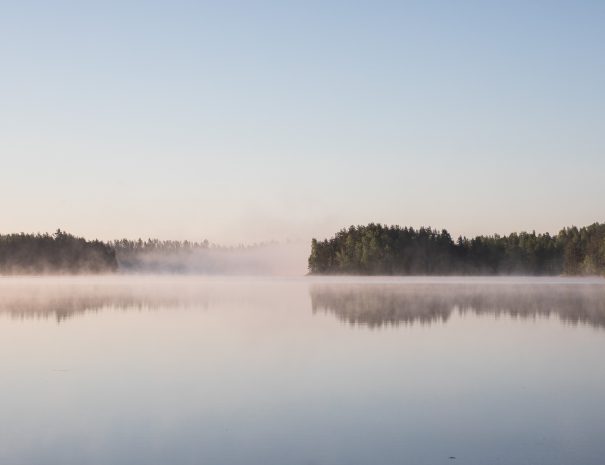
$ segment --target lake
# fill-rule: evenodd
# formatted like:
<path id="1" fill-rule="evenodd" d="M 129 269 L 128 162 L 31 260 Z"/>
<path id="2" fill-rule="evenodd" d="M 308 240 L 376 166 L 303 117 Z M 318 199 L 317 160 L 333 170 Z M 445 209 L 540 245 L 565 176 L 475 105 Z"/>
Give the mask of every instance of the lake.
<path id="1" fill-rule="evenodd" d="M 0 465 L 164 464 L 271 465 L 435 464 L 605 464 L 605 281 L 601 279 L 535 278 L 254 278 L 114 276 L 110 277 L 0 278 Z"/>

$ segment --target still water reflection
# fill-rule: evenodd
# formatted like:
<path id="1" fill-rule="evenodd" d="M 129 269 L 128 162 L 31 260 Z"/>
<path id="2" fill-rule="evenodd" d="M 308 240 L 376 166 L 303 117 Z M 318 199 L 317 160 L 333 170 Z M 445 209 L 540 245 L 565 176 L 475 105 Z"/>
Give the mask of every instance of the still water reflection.
<path id="1" fill-rule="evenodd" d="M 601 283 L 585 281 L 569 281 L 564 284 L 551 281 L 533 279 L 527 282 L 512 281 L 499 283 L 491 280 L 481 283 L 471 282 L 453 282 L 405 283 L 376 284 L 372 283 L 350 283 L 318 284 L 311 286 L 312 307 L 314 312 L 324 311 L 352 324 L 380 327 L 386 325 L 445 322 L 455 313 L 463 314 L 469 312 L 477 315 L 508 316 L 533 319 L 555 315 L 564 322 L 575 324 L 582 323 L 605 328 L 605 286 Z"/>
<path id="2" fill-rule="evenodd" d="M 289 279 L 100 277 L 96 278 L 0 278 L 0 464 L 449 464 L 600 464 L 605 463 L 605 364 L 605 282 L 598 279 Z"/>

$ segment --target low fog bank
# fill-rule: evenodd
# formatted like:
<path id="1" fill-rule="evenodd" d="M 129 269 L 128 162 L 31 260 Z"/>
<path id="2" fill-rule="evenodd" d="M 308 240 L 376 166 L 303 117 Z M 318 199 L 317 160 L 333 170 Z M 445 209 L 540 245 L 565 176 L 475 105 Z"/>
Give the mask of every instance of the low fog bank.
<path id="1" fill-rule="evenodd" d="M 116 256 L 120 272 L 130 274 L 190 274 L 213 275 L 250 275 L 273 276 L 303 276 L 307 271 L 307 258 L 309 251 L 309 244 L 297 243 L 273 243 L 234 248 L 210 246 L 185 246 L 181 244 L 177 247 L 164 246 L 161 242 L 159 246 L 151 246 L 134 248 L 122 247 L 119 243 L 115 243 Z"/>
<path id="2" fill-rule="evenodd" d="M 169 274 L 301 276 L 307 273 L 309 245 L 301 242 L 279 243 L 275 242 L 234 247 L 228 247 L 210 244 L 206 241 L 200 242 L 178 241 L 163 241 L 152 239 L 131 241 L 127 239 L 105 242 L 77 237 L 58 229 L 54 234 L 27 234 L 23 233 L 0 235 L 0 275 L 74 275 L 123 273 L 136 274 Z"/>

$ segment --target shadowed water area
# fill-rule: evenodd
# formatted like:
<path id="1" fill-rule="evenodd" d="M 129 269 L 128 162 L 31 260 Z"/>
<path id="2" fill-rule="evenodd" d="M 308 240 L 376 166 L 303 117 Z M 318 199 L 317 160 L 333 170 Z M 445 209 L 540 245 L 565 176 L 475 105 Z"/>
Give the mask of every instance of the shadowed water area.
<path id="1" fill-rule="evenodd" d="M 236 278 L 103 276 L 91 278 L 0 278 L 0 463 L 5 464 L 336 464 L 602 464 L 605 460 L 605 364 L 605 281 L 598 279 L 532 278 Z"/>

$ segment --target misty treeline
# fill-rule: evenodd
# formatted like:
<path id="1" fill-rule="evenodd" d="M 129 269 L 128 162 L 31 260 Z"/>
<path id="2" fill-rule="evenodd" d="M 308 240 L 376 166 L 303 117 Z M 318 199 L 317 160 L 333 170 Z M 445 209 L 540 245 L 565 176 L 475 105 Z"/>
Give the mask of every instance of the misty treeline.
<path id="1" fill-rule="evenodd" d="M 58 229 L 54 234 L 14 234 L 0 235 L 0 274 L 73 274 L 122 272 L 143 273 L 260 274 L 278 274 L 292 269 L 294 256 L 289 248 L 275 242 L 271 242 L 231 247 L 212 244 L 205 240 L 199 242 L 183 241 L 164 241 L 156 239 L 138 240 L 122 239 L 108 242 L 90 241 L 74 236 Z M 308 252 L 305 250 L 297 259 L 300 264 Z"/>
<path id="2" fill-rule="evenodd" d="M 596 223 L 582 228 L 572 227 L 562 229 L 557 235 L 522 232 L 508 235 L 477 236 L 473 238 L 459 237 L 455 242 L 446 229 L 440 231 L 423 227 L 416 229 L 410 227 L 390 226 L 372 223 L 365 226 L 355 226 L 339 231 L 334 237 L 321 241 L 313 239 L 308 263 L 309 271 L 314 274 L 408 275 L 491 275 L 504 274 L 555 275 L 586 275 L 605 274 L 605 224 Z"/>
<path id="3" fill-rule="evenodd" d="M 98 240 L 88 241 L 82 238 L 76 237 L 58 229 L 54 234 L 16 234 L 0 235 L 0 274 L 32 274 L 63 273 L 67 274 L 82 273 L 104 273 L 117 271 L 118 265 L 115 252 L 111 246 Z"/>
<path id="4" fill-rule="evenodd" d="M 206 239 L 200 242 L 148 239 L 144 241 L 140 239 L 136 240 L 121 239 L 109 243 L 115 250 L 120 270 L 125 272 L 148 273 L 239 274 L 260 273 L 269 274 L 273 271 L 272 267 L 279 266 L 280 260 L 276 255 L 279 251 L 278 243 L 272 242 L 230 247 L 209 243 Z"/>

